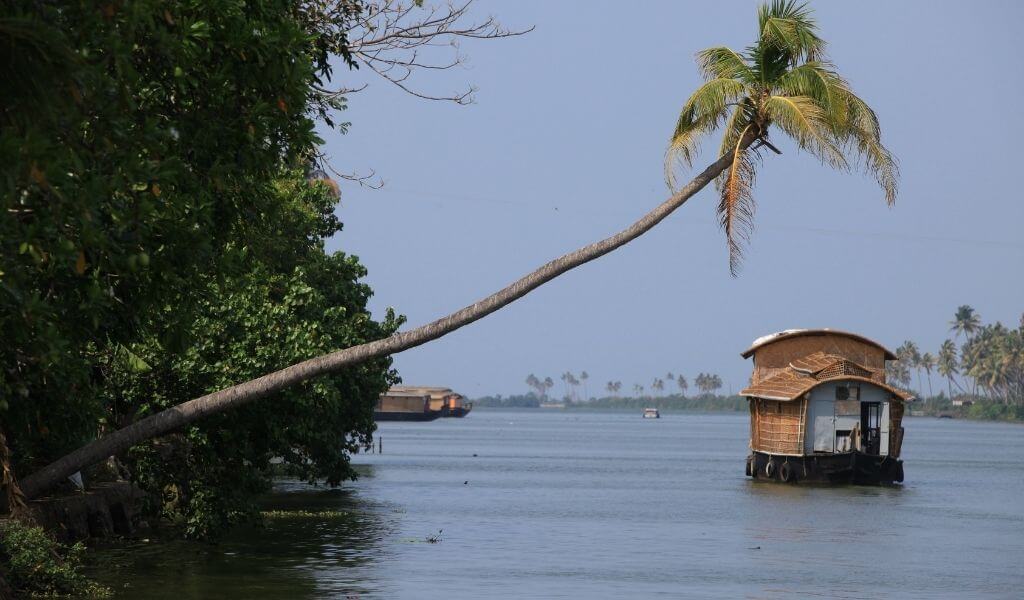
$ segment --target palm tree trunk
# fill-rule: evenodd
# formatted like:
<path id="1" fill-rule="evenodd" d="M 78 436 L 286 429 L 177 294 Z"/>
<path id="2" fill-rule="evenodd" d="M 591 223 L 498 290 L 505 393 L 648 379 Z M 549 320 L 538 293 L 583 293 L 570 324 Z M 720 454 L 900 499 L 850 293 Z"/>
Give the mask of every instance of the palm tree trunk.
<path id="1" fill-rule="evenodd" d="M 611 252 L 644 234 L 666 218 L 727 168 L 733 158 L 731 153 L 720 157 L 683 188 L 627 228 L 610 237 L 583 247 L 553 260 L 495 293 L 469 306 L 425 325 L 381 339 L 310 359 L 249 381 L 188 401 L 135 422 L 130 425 L 91 442 L 21 480 L 21 487 L 27 498 L 35 498 L 72 474 L 146 440 L 171 432 L 208 416 L 226 411 L 268 396 L 290 386 L 378 357 L 395 354 L 441 337 L 490 314 L 509 304 L 556 277 Z M 755 139 L 757 134 L 748 130 L 740 143 L 745 150 Z"/>

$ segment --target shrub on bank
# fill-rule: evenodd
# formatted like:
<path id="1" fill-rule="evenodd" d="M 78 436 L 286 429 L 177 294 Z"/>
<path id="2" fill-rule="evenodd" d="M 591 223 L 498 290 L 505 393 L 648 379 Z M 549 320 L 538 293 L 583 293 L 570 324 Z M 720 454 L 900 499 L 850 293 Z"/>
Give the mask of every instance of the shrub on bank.
<path id="1" fill-rule="evenodd" d="M 85 547 L 80 542 L 68 547 L 58 543 L 40 527 L 28 525 L 14 519 L 0 519 L 0 577 L 4 578 L 14 597 L 49 598 L 105 598 L 111 595 L 110 590 L 88 579 L 80 573 L 81 562 Z"/>

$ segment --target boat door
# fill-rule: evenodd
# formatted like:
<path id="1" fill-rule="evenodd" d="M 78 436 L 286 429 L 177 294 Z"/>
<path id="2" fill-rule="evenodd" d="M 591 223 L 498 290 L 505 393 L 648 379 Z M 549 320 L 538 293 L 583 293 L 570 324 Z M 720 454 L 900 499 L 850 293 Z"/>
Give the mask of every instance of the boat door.
<path id="1" fill-rule="evenodd" d="M 861 402 L 861 426 L 862 434 L 861 451 L 867 454 L 874 455 L 879 455 L 880 451 L 882 410 L 881 402 Z"/>

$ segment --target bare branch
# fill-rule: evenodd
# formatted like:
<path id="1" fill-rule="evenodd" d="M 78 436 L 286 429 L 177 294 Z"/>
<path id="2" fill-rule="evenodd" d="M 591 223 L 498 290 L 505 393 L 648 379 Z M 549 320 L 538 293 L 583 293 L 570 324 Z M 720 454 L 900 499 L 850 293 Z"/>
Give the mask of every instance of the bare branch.
<path id="1" fill-rule="evenodd" d="M 373 0 L 365 4 L 363 10 L 345 33 L 353 60 L 405 92 L 422 99 L 454 102 L 458 104 L 471 104 L 476 87 L 469 86 L 463 91 L 447 93 L 431 93 L 412 83 L 411 79 L 417 70 L 448 70 L 464 64 L 465 56 L 460 52 L 459 39 L 496 39 L 519 36 L 532 31 L 533 27 L 517 30 L 505 28 L 491 15 L 481 21 L 469 21 L 469 11 L 475 0 L 449 0 L 442 6 L 418 6 L 411 0 Z M 346 94 L 365 90 L 365 84 L 361 87 L 346 90 Z"/>

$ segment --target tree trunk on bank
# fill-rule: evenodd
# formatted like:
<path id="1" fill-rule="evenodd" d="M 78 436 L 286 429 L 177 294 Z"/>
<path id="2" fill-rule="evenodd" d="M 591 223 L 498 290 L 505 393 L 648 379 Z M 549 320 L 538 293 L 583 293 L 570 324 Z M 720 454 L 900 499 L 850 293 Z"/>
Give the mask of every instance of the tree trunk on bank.
<path id="1" fill-rule="evenodd" d="M 389 337 L 313 358 L 252 380 L 183 403 L 142 419 L 92 442 L 65 456 L 20 481 L 22 491 L 28 499 L 36 498 L 72 474 L 146 440 L 174 431 L 210 415 L 217 414 L 265 397 L 288 387 L 366 360 L 398 353 L 441 337 L 488 315 L 518 299 L 557 276 L 611 252 L 649 231 L 725 170 L 732 159 L 731 153 L 721 157 L 675 194 L 627 228 L 612 236 L 584 247 L 553 260 L 488 297 L 449 315 L 409 331 L 397 333 Z M 745 149 L 756 139 L 756 133 L 748 130 L 740 144 Z"/>

